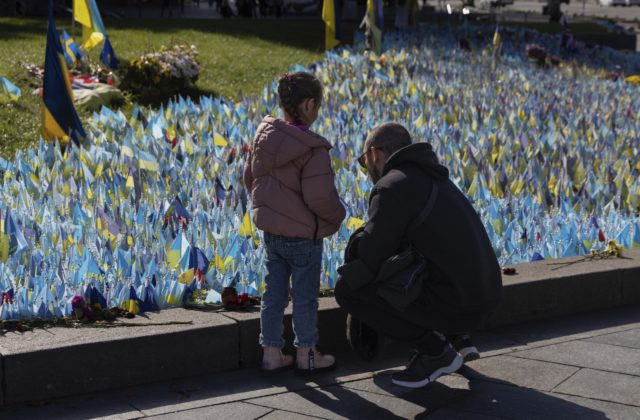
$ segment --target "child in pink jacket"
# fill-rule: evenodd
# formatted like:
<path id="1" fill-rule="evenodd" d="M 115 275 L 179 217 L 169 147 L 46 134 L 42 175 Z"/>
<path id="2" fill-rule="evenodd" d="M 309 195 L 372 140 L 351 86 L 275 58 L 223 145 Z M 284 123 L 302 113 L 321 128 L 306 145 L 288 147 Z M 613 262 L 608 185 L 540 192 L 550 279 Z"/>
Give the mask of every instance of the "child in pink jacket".
<path id="1" fill-rule="evenodd" d="M 262 368 L 269 372 L 289 367 L 294 364 L 293 356 L 283 354 L 283 315 L 291 294 L 293 306 L 293 327 L 295 335 L 296 357 L 296 374 L 306 374 L 329 370 L 335 366 L 335 357 L 318 353 L 315 346 L 318 340 L 317 315 L 323 245 L 323 238 L 336 233 L 345 217 L 345 210 L 340 201 L 335 187 L 329 152 L 331 145 L 326 139 L 308 129 L 317 118 L 322 99 L 322 87 L 317 78 L 306 72 L 294 72 L 281 77 L 278 88 L 279 104 L 284 114 L 284 121 L 267 115 L 258 127 L 245 168 L 244 177 L 245 186 L 251 194 L 255 225 L 264 232 L 264 242 L 266 249 L 266 289 L 262 298 L 260 343 L 263 348 Z"/>

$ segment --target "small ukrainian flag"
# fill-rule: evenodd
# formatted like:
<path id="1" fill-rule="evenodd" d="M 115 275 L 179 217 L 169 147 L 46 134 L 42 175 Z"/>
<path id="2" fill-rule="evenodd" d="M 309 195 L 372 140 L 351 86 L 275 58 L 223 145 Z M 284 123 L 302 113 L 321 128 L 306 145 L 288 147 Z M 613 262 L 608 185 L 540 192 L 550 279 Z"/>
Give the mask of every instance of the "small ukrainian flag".
<path id="1" fill-rule="evenodd" d="M 21 95 L 21 90 L 14 84 L 4 77 L 0 76 L 0 80 L 2 87 L 1 95 L 6 97 L 10 100 L 17 100 Z"/>

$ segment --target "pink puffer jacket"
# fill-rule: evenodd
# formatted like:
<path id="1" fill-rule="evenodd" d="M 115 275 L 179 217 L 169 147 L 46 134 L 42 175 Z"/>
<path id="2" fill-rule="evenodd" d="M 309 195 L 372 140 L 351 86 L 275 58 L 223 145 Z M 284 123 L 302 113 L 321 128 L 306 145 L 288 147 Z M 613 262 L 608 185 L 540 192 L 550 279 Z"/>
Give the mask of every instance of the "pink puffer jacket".
<path id="1" fill-rule="evenodd" d="M 332 148 L 330 143 L 324 138 L 310 131 L 305 131 L 270 116 L 266 116 L 258 127 L 244 171 L 244 183 L 251 195 L 254 212 L 253 220 L 256 226 L 263 231 L 282 236 L 312 239 L 320 239 L 334 234 L 345 217 L 345 210 L 339 199 L 334 183 L 334 176 L 328 151 Z"/>

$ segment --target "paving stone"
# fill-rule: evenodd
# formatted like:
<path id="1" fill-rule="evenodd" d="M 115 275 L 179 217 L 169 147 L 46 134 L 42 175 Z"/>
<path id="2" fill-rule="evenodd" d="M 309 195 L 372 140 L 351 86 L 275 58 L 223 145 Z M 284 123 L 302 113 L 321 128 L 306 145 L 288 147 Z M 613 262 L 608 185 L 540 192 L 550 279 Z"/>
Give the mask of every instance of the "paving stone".
<path id="1" fill-rule="evenodd" d="M 596 342 L 600 343 L 633 348 L 640 349 L 640 328 L 622 332 L 593 337 L 586 339 L 586 341 Z"/>
<path id="2" fill-rule="evenodd" d="M 272 410 L 270 413 L 260 418 L 260 420 L 304 420 L 315 419 L 318 417 L 314 417 L 308 416 L 303 414 L 280 410 Z"/>
<path id="3" fill-rule="evenodd" d="M 572 418 L 579 419 L 605 419 L 601 412 L 533 389 L 478 380 L 470 380 L 469 385 L 469 390 L 459 399 L 441 409 L 445 414 L 450 412 L 459 413 L 460 418 L 475 418 L 480 415 L 513 419 L 568 419 Z M 437 410 L 434 414 L 435 416 L 441 410 Z"/>
<path id="4" fill-rule="evenodd" d="M 534 418 L 544 419 L 555 418 L 602 418 L 600 413 L 588 407 L 532 389 L 515 386 L 511 384 L 482 380 L 475 378 L 468 380 L 463 376 L 455 374 L 441 377 L 437 382 L 419 390 L 410 390 L 392 385 L 388 377 L 377 376 L 372 379 L 347 383 L 342 386 L 373 393 L 395 397 L 423 407 L 426 411 L 416 418 L 428 414 L 428 418 L 447 419 L 468 419 L 511 418 L 515 419 Z"/>
<path id="5" fill-rule="evenodd" d="M 268 397 L 253 399 L 248 402 L 263 406 L 295 412 L 317 417 L 335 419 L 352 418 L 373 419 L 397 419 L 412 418 L 417 415 L 425 412 L 425 407 L 407 400 L 351 389 L 337 385 Z"/>
<path id="6" fill-rule="evenodd" d="M 157 416 L 148 417 L 149 419 L 160 420 L 215 419 L 253 420 L 259 418 L 272 411 L 271 409 L 257 406 L 255 405 L 239 402 L 212 406 L 188 410 Z"/>
<path id="7" fill-rule="evenodd" d="M 473 343 L 478 349 L 482 358 L 508 353 L 522 346 L 522 343 L 514 340 L 502 334 L 497 334 L 493 331 L 481 331 L 471 335 L 471 339 Z"/>
<path id="8" fill-rule="evenodd" d="M 140 418 L 144 415 L 134 407 L 122 400 L 109 395 L 95 395 L 89 396 L 76 397 L 72 399 L 62 400 L 56 400 L 45 404 L 37 405 L 11 405 L 0 408 L 0 419 L 22 420 L 43 419 L 79 420 L 88 418 L 95 419 L 102 419 L 125 420 Z"/>
<path id="9" fill-rule="evenodd" d="M 629 420 L 635 420 L 640 419 L 640 407 L 638 407 L 610 402 L 580 397 L 561 394 L 557 393 L 552 393 L 555 397 L 567 400 L 584 407 L 592 408 L 601 412 L 609 419 Z"/>
<path id="10" fill-rule="evenodd" d="M 628 374 L 640 376 L 640 349 L 634 349 L 580 340 L 579 340 L 511 353 L 514 356 L 529 359 L 552 362 L 569 365 Z"/>
<path id="11" fill-rule="evenodd" d="M 554 392 L 562 393 L 631 405 L 640 407 L 640 377 L 588 369 L 582 369 L 573 376 L 556 388 Z"/>
<path id="12" fill-rule="evenodd" d="M 424 416 L 417 416 L 416 419 L 420 419 L 425 418 L 431 420 L 491 420 L 504 419 L 504 417 L 492 416 L 479 413 L 469 412 L 453 409 L 455 408 L 443 408 Z"/>
<path id="13" fill-rule="evenodd" d="M 399 397 L 403 397 L 411 393 L 417 393 L 414 389 L 394 385 L 391 380 L 391 373 L 400 370 L 400 367 L 377 374 L 371 378 L 343 383 L 342 386 L 352 389 L 388 396 Z M 468 383 L 467 379 L 459 375 L 455 374 L 440 377 L 437 381 L 439 384 L 444 385 L 449 388 L 458 389 L 468 389 Z M 422 389 L 425 393 L 433 396 L 434 392 L 431 388 L 427 387 Z M 437 386 L 436 391 L 442 387 Z"/>
<path id="14" fill-rule="evenodd" d="M 640 305 L 636 304 L 622 307 L 579 314 L 548 320 L 526 323 L 516 326 L 504 327 L 492 330 L 489 332 L 521 344 L 513 346 L 514 351 L 534 347 L 538 347 L 611 333 L 623 331 L 640 327 Z"/>
<path id="15" fill-rule="evenodd" d="M 321 386 L 364 379 L 373 375 L 372 371 L 363 371 L 347 360 L 335 371 L 308 379 L 295 376 L 292 371 L 274 375 L 262 375 L 258 369 L 246 369 L 229 372 L 223 374 L 178 380 L 167 383 L 149 385 L 121 391 L 122 398 L 148 415 L 159 415 L 181 410 L 188 410 L 208 406 L 233 402 L 259 397 L 279 394 Z"/>
<path id="16" fill-rule="evenodd" d="M 545 391 L 549 391 L 570 376 L 576 372 L 579 368 L 507 356 L 506 355 L 480 359 L 467 363 L 460 373 L 469 378 L 494 381 L 502 381 L 523 387 Z"/>

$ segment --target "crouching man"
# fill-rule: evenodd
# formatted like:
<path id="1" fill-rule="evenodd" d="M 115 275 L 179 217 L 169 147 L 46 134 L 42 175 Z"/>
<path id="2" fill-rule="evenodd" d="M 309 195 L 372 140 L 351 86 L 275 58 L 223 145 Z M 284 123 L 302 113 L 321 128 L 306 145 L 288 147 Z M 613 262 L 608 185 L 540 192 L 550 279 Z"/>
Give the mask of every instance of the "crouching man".
<path id="1" fill-rule="evenodd" d="M 412 143 L 411 136 L 401 124 L 386 123 L 379 126 L 369 135 L 359 162 L 367 171 L 374 184 L 369 200 L 368 221 L 350 239 L 345 255 L 345 264 L 338 269 L 340 276 L 335 288 L 335 299 L 350 315 L 350 322 L 359 322 L 385 336 L 408 343 L 416 350 L 405 369 L 392 376 L 393 384 L 418 389 L 436 380 L 439 376 L 452 373 L 459 369 L 465 360 L 479 358 L 478 350 L 471 344 L 468 333 L 477 328 L 495 309 L 499 301 L 502 284 L 499 264 L 485 229 L 477 213 L 464 195 L 449 179 L 449 170 L 440 164 L 429 143 Z"/>

